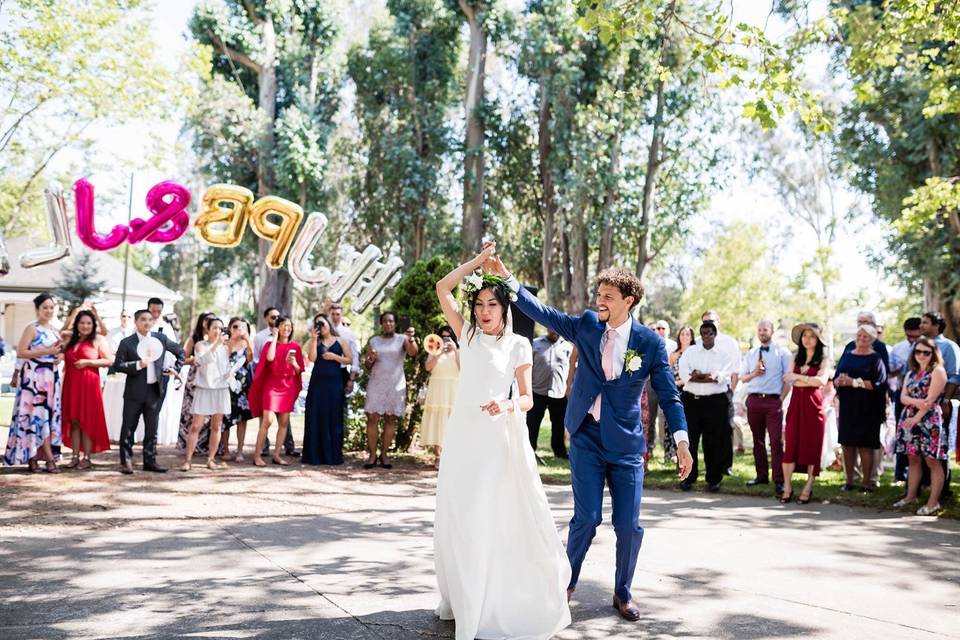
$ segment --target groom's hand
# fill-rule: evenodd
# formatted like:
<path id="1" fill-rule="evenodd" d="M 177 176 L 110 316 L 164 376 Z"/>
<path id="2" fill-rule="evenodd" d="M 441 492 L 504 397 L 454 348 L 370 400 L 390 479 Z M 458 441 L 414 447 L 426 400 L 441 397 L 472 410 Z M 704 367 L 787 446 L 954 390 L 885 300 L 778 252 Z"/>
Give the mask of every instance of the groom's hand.
<path id="1" fill-rule="evenodd" d="M 685 480 L 690 474 L 692 470 L 693 461 L 688 442 L 684 441 L 677 444 L 678 468 L 678 474 L 681 481 Z"/>

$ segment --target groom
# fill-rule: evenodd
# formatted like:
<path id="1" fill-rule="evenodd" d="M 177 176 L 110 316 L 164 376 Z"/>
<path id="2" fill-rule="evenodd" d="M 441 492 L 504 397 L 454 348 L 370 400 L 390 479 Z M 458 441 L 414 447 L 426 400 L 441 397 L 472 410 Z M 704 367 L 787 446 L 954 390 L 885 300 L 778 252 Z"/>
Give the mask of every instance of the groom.
<path id="1" fill-rule="evenodd" d="M 588 310 L 579 316 L 571 316 L 544 305 L 520 285 L 495 256 L 484 267 L 505 279 L 512 290 L 518 294 L 517 307 L 528 317 L 575 343 L 580 356 L 564 422 L 570 433 L 570 465 L 575 507 L 568 534 L 567 551 L 572 570 L 567 599 L 573 594 L 587 550 L 602 519 L 602 501 L 605 481 L 609 482 L 616 539 L 616 568 L 613 604 L 623 619 L 638 621 L 641 613 L 633 602 L 630 589 L 644 532 L 639 523 L 646 443 L 640 416 L 640 399 L 648 376 L 666 417 L 668 427 L 677 444 L 680 480 L 687 478 L 692 466 L 683 408 L 663 342 L 658 335 L 632 318 L 631 311 L 644 295 L 639 278 L 625 270 L 611 267 L 598 275 L 597 311 Z"/>

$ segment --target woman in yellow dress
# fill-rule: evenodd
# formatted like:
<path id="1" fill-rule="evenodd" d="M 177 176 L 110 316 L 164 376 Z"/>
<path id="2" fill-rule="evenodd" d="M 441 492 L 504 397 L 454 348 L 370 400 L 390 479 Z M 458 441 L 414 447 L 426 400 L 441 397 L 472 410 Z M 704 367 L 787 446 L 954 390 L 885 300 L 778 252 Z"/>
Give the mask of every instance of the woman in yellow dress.
<path id="1" fill-rule="evenodd" d="M 445 427 L 454 404 L 460 369 L 460 356 L 455 334 L 450 326 L 442 326 L 437 332 L 443 341 L 443 350 L 437 355 L 429 354 L 425 366 L 430 375 L 425 402 L 420 437 L 420 445 L 428 448 L 434 457 L 434 465 L 439 460 Z"/>

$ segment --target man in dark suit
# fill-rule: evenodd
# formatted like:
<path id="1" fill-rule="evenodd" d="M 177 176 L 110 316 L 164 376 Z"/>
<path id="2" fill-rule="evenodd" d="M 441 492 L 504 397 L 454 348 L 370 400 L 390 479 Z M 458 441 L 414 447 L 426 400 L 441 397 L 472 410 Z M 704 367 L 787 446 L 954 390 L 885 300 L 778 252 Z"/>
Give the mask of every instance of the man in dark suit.
<path id="1" fill-rule="evenodd" d="M 175 371 L 179 371 L 184 361 L 184 350 L 162 333 L 150 332 L 154 321 L 149 310 L 140 310 L 135 313 L 136 332 L 119 343 L 115 359 L 114 370 L 126 374 L 122 425 L 120 437 L 120 453 L 121 473 L 133 474 L 132 454 L 135 431 L 142 415 L 145 426 L 143 449 L 143 470 L 164 473 L 166 469 L 156 464 L 156 446 L 159 415 L 166 390 L 165 375 L 169 370 L 163 370 L 165 355 L 169 351 L 175 358 Z M 165 350 L 155 362 L 147 362 L 139 357 L 137 351 L 139 342 L 152 336 L 160 341 Z"/>

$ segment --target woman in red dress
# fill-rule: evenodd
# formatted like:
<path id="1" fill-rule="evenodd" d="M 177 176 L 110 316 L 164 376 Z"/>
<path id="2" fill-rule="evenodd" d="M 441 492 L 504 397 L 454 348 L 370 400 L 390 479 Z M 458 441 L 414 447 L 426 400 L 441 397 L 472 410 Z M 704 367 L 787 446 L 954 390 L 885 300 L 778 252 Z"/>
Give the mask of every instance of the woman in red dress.
<path id="1" fill-rule="evenodd" d="M 64 350 L 64 375 L 61 400 L 62 436 L 64 444 L 77 453 L 69 466 L 87 470 L 91 467 L 90 454 L 109 450 L 110 446 L 104 411 L 99 368 L 110 366 L 113 362 L 111 350 L 106 338 L 99 334 L 97 317 L 92 311 L 85 309 L 75 315 L 71 328 L 70 338 Z"/>
<path id="2" fill-rule="evenodd" d="M 251 414 L 261 419 L 252 463 L 257 466 L 266 466 L 260 455 L 269 430 L 275 419 L 278 427 L 275 449 L 272 458 L 273 464 L 284 465 L 290 464 L 280 456 L 289 422 L 289 416 L 302 389 L 301 375 L 305 367 L 304 358 L 300 345 L 293 341 L 293 325 L 290 317 L 280 316 L 271 329 L 271 338 L 263 347 L 248 397 Z"/>
<path id="3" fill-rule="evenodd" d="M 820 474 L 820 462 L 826 423 L 826 417 L 823 400 L 822 389 L 830 379 L 832 364 L 824 352 L 825 346 L 820 335 L 820 327 L 812 322 L 795 326 L 792 331 L 792 338 L 799 348 L 793 359 L 791 372 L 784 375 L 784 381 L 792 386 L 792 393 L 786 416 L 785 437 L 785 448 L 783 460 L 784 488 L 780 502 L 786 504 L 792 500 L 793 494 L 791 483 L 792 475 L 798 466 L 806 470 L 807 476 L 806 484 L 797 500 L 799 504 L 808 504 L 812 498 L 814 478 Z"/>

